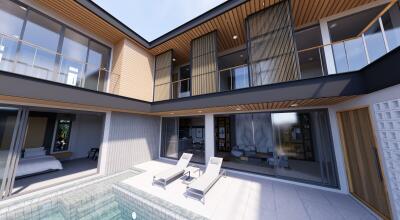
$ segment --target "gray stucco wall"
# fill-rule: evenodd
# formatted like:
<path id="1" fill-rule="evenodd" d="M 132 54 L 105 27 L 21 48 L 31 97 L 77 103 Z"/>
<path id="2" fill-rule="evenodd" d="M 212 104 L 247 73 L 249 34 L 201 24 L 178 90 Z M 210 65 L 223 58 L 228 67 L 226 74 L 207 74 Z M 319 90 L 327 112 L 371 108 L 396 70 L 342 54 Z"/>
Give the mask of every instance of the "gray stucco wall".
<path id="1" fill-rule="evenodd" d="M 120 171 L 133 167 L 134 165 L 158 158 L 159 152 L 160 121 L 160 117 L 147 116 L 141 115 L 113 112 L 111 115 L 106 156 L 105 172 L 108 174 Z"/>

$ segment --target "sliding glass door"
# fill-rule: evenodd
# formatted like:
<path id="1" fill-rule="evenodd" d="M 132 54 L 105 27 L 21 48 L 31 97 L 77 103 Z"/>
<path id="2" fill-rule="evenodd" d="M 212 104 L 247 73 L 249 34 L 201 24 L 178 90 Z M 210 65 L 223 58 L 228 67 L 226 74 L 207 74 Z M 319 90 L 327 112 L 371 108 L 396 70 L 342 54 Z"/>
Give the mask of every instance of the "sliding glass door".
<path id="1" fill-rule="evenodd" d="M 219 115 L 215 116 L 215 156 L 224 158 L 223 166 L 227 168 L 266 175 L 312 183 L 320 185 L 335 187 L 338 186 L 336 169 L 331 138 L 329 121 L 327 111 L 323 110 L 304 110 L 302 111 L 278 112 L 250 113 Z"/>
<path id="2" fill-rule="evenodd" d="M 1 185 L 0 192 L 0 198 L 2 199 L 10 195 L 13 184 L 13 177 L 15 174 L 15 168 L 18 163 L 20 149 L 21 143 L 18 137 L 19 135 L 23 134 L 23 126 L 24 116 L 26 116 L 26 112 L 18 108 L 5 106 L 0 106 L 0 181 Z"/>

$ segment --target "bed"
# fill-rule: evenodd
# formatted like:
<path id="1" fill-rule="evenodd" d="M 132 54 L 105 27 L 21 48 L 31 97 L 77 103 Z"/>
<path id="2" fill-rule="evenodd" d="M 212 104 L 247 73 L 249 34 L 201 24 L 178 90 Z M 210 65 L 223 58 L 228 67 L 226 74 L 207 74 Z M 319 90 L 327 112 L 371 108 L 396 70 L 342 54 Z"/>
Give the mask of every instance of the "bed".
<path id="1" fill-rule="evenodd" d="M 46 155 L 46 151 L 42 148 L 33 148 L 31 149 L 25 149 L 24 156 L 23 158 L 20 158 L 16 172 L 16 177 L 19 178 L 33 175 L 46 172 L 59 170 L 63 169 L 62 165 L 59 160 L 54 157 L 50 155 Z"/>

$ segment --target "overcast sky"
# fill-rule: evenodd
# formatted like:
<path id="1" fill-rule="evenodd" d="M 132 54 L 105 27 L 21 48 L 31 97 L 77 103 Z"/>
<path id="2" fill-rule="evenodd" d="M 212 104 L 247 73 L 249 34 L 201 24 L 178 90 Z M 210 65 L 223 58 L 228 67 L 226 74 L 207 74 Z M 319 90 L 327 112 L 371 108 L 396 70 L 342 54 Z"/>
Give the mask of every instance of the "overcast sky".
<path id="1" fill-rule="evenodd" d="M 97 4 L 147 40 L 151 41 L 173 29 L 224 2 L 226 0 L 92 0 Z"/>

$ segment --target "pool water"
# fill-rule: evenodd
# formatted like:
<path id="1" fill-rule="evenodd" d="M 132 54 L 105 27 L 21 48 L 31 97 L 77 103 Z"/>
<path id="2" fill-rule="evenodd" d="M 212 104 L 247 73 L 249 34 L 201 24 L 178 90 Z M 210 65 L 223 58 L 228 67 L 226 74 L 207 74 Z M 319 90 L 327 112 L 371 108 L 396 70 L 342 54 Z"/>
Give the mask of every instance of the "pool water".
<path id="1" fill-rule="evenodd" d="M 14 205 L 7 207 L 0 208 L 0 219 L 59 220 L 73 220 L 77 219 L 88 220 L 94 219 L 99 220 L 132 220 L 132 214 L 134 211 L 137 220 L 146 220 L 155 219 L 159 220 L 166 219 L 206 219 L 206 218 L 151 195 L 134 187 L 121 183 L 124 180 L 141 173 L 141 171 L 135 170 L 130 170 L 109 177 L 100 179 L 89 183 L 83 184 L 75 189 L 55 192 L 54 195 L 46 195 L 45 199 L 35 197 L 29 200 L 25 200 Z"/>

